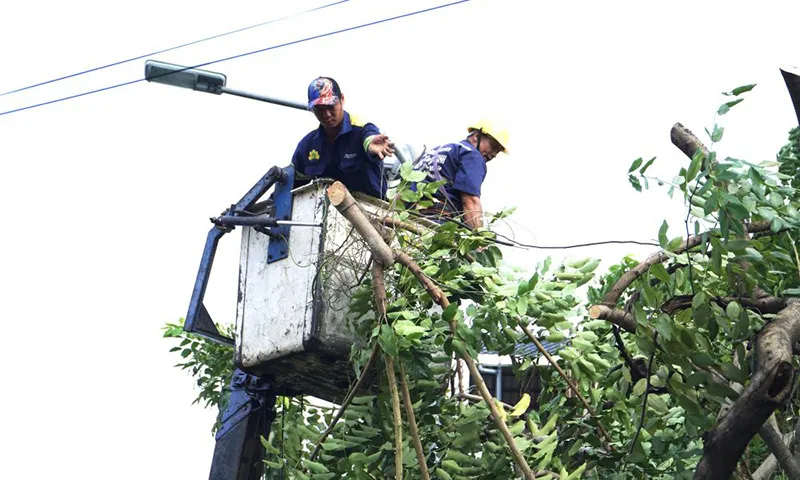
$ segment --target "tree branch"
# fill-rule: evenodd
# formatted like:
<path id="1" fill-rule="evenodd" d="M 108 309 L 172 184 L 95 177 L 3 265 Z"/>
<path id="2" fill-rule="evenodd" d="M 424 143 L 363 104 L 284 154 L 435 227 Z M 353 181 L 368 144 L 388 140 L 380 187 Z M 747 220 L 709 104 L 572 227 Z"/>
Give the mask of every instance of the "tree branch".
<path id="1" fill-rule="evenodd" d="M 402 480 L 403 476 L 403 467 L 402 462 L 403 456 L 402 433 L 402 422 L 399 402 L 400 403 L 396 378 L 394 370 L 394 361 L 390 355 L 384 353 L 384 359 L 391 396 L 392 403 L 394 430 L 395 448 L 395 480 Z"/>
<path id="2" fill-rule="evenodd" d="M 714 429 L 706 433 L 704 440 L 704 454 L 695 472 L 694 479 L 706 479 L 729 478 L 746 447 L 775 409 L 790 397 L 793 385 L 794 372 L 792 363 L 793 345 L 800 340 L 800 300 L 791 299 L 775 319 L 764 327 L 755 341 L 755 367 L 750 383 L 725 416 Z"/>
<path id="3" fill-rule="evenodd" d="M 678 122 L 674 124 L 670 132 L 671 142 L 691 159 L 699 149 L 707 160 L 709 156 L 709 151 L 697 137 L 687 128 Z"/>
<path id="4" fill-rule="evenodd" d="M 599 319 L 606 320 L 633 334 L 636 330 L 636 323 L 635 319 L 631 314 L 619 309 L 618 309 L 602 304 L 591 306 L 588 311 L 589 315 L 592 319 Z"/>
<path id="5" fill-rule="evenodd" d="M 773 413 L 769 418 L 760 428 L 758 433 L 767 445 L 772 453 L 776 458 L 784 473 L 792 480 L 800 480 L 800 469 L 794 459 L 791 451 L 788 446 L 784 442 Z"/>
<path id="6" fill-rule="evenodd" d="M 369 221 L 365 217 L 344 185 L 337 181 L 328 188 L 328 195 L 332 205 L 346 218 L 351 221 L 356 230 L 364 239 L 371 250 L 375 259 L 382 263 L 384 267 L 392 265 L 396 260 L 410 270 L 423 285 L 431 296 L 441 307 L 446 309 L 449 305 L 449 301 L 440 290 L 427 278 L 413 259 L 403 252 L 392 252 Z M 516 464 L 527 480 L 531 480 L 535 478 L 531 469 L 518 447 L 483 380 L 472 357 L 466 351 L 458 353 L 465 361 L 477 385 L 479 391 L 490 410 L 492 418 L 496 426 L 502 433 L 509 449 Z M 455 320 L 451 324 L 451 330 L 455 332 Z"/>
<path id="7" fill-rule="evenodd" d="M 400 410 L 400 404 L 397 381 L 395 374 L 393 357 L 385 353 L 383 355 L 392 402 L 393 417 L 395 444 L 395 480 L 402 480 L 403 476 L 403 469 L 402 460 L 403 456 L 402 433 L 402 422 Z M 381 324 L 386 317 L 386 308 L 387 300 L 384 276 L 384 266 L 379 262 L 375 262 L 372 269 L 373 289 L 377 312 L 380 319 Z M 421 466 L 424 468 L 424 461 Z"/>
<path id="8" fill-rule="evenodd" d="M 341 406 L 331 421 L 328 427 L 322 434 L 316 443 L 313 450 L 309 456 L 309 460 L 313 461 L 320 450 L 321 445 L 341 418 L 363 384 L 367 374 L 374 364 L 378 356 L 379 348 L 379 343 L 375 341 L 372 351 L 367 363 L 363 368 L 359 377 L 343 401 Z"/>
<path id="9" fill-rule="evenodd" d="M 413 441 L 418 461 L 418 463 L 423 480 L 428 480 L 430 479 L 423 448 L 419 434 L 412 402 L 407 382 L 409 381 L 403 365 L 402 360 L 398 360 L 398 364 L 402 380 L 400 384 L 403 397 L 403 402 L 408 420 L 409 424 L 409 428 Z"/>
<path id="10" fill-rule="evenodd" d="M 561 377 L 565 380 L 568 385 L 591 415 L 597 420 L 598 429 L 603 436 L 606 444 L 606 450 L 611 451 L 610 443 L 611 439 L 607 432 L 600 421 L 597 413 L 580 392 L 575 384 L 566 374 L 563 370 L 539 341 L 521 321 L 518 317 L 514 319 L 526 335 L 534 344 L 540 352 L 557 371 Z"/>
<path id="11" fill-rule="evenodd" d="M 768 296 L 754 299 L 745 297 L 716 297 L 711 299 L 724 308 L 733 301 L 738 302 L 742 307 L 756 311 L 761 314 L 776 314 L 787 306 L 787 300 L 783 298 Z M 679 311 L 691 307 L 693 297 L 690 295 L 679 295 L 668 300 L 662 305 L 661 310 L 665 313 L 671 315 Z"/>

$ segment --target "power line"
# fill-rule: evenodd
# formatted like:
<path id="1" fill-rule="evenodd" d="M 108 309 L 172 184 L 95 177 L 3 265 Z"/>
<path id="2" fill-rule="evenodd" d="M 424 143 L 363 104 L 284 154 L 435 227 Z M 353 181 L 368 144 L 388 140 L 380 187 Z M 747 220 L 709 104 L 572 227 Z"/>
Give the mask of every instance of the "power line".
<path id="1" fill-rule="evenodd" d="M 9 91 L 0 94 L 0 97 L 30 89 L 93 72 L 163 53 L 215 39 L 285 20 L 291 18 L 327 8 L 336 5 L 348 2 L 350 0 L 340 0 L 335 2 L 304 11 L 245 27 L 186 43 L 138 56 L 82 71 Z"/>
<path id="2" fill-rule="evenodd" d="M 288 42 L 264 48 L 241 54 L 203 63 L 182 69 L 185 70 L 207 66 L 213 64 L 222 62 L 288 46 L 322 38 L 375 25 L 440 9 L 471 1 L 469 0 L 457 0 L 457 1 L 407 13 L 383 19 L 322 34 Z M 11 110 L 0 113 L 1 116 L 35 108 L 101 92 L 140 82 L 146 80 L 143 78 L 138 79 L 74 95 Z"/>

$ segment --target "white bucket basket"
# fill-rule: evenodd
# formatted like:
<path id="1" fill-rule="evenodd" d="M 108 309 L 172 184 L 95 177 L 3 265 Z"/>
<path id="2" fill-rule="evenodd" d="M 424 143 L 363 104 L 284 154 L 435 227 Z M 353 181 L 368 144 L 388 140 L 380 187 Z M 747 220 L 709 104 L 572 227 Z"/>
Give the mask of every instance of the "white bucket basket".
<path id="1" fill-rule="evenodd" d="M 237 366 L 248 372 L 271 375 L 279 393 L 294 394 L 302 393 L 333 401 L 342 399 L 356 375 L 348 365 L 351 348 L 356 339 L 347 321 L 348 307 L 354 291 L 369 274 L 369 250 L 347 220 L 328 204 L 326 190 L 332 181 L 318 181 L 296 189 L 293 193 L 292 222 L 320 222 L 322 227 L 291 227 L 288 258 L 267 264 L 268 236 L 250 227 L 243 227 L 239 277 L 240 281 L 237 313 L 235 359 Z M 368 216 L 386 216 L 388 204 L 379 200 L 355 194 L 356 200 Z"/>

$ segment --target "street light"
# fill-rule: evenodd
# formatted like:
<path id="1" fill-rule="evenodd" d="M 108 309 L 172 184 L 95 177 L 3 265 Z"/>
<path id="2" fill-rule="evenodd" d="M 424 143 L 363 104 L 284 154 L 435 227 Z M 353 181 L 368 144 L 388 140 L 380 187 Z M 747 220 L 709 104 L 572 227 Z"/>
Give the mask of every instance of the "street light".
<path id="1" fill-rule="evenodd" d="M 237 90 L 226 87 L 226 78 L 224 74 L 186 67 L 148 59 L 145 64 L 145 80 L 218 95 L 224 93 L 265 102 L 306 111 L 309 110 L 305 104 Z"/>
<path id="2" fill-rule="evenodd" d="M 789 92 L 799 123 L 800 123 L 800 68 L 788 66 L 780 69 Z"/>
<path id="3" fill-rule="evenodd" d="M 261 95 L 237 90 L 226 87 L 226 75 L 219 73 L 151 60 L 146 60 L 145 65 L 145 77 L 147 81 L 170 85 L 218 95 L 224 93 L 301 110 L 308 111 L 306 104 Z M 409 161 L 415 157 L 415 151 L 411 145 L 405 144 L 398 144 L 394 156 L 383 159 L 383 172 L 392 187 L 399 182 L 399 172 L 401 164 Z"/>

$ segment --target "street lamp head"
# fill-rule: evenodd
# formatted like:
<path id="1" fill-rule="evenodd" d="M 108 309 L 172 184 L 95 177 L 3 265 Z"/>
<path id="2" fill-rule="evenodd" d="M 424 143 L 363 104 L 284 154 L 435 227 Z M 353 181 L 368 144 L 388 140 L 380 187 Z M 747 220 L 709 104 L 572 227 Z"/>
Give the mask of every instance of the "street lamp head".
<path id="1" fill-rule="evenodd" d="M 226 77 L 224 74 L 197 69 L 194 69 L 172 64 L 151 60 L 147 60 L 145 64 L 145 78 L 147 81 L 165 84 L 220 95 L 226 84 Z"/>

